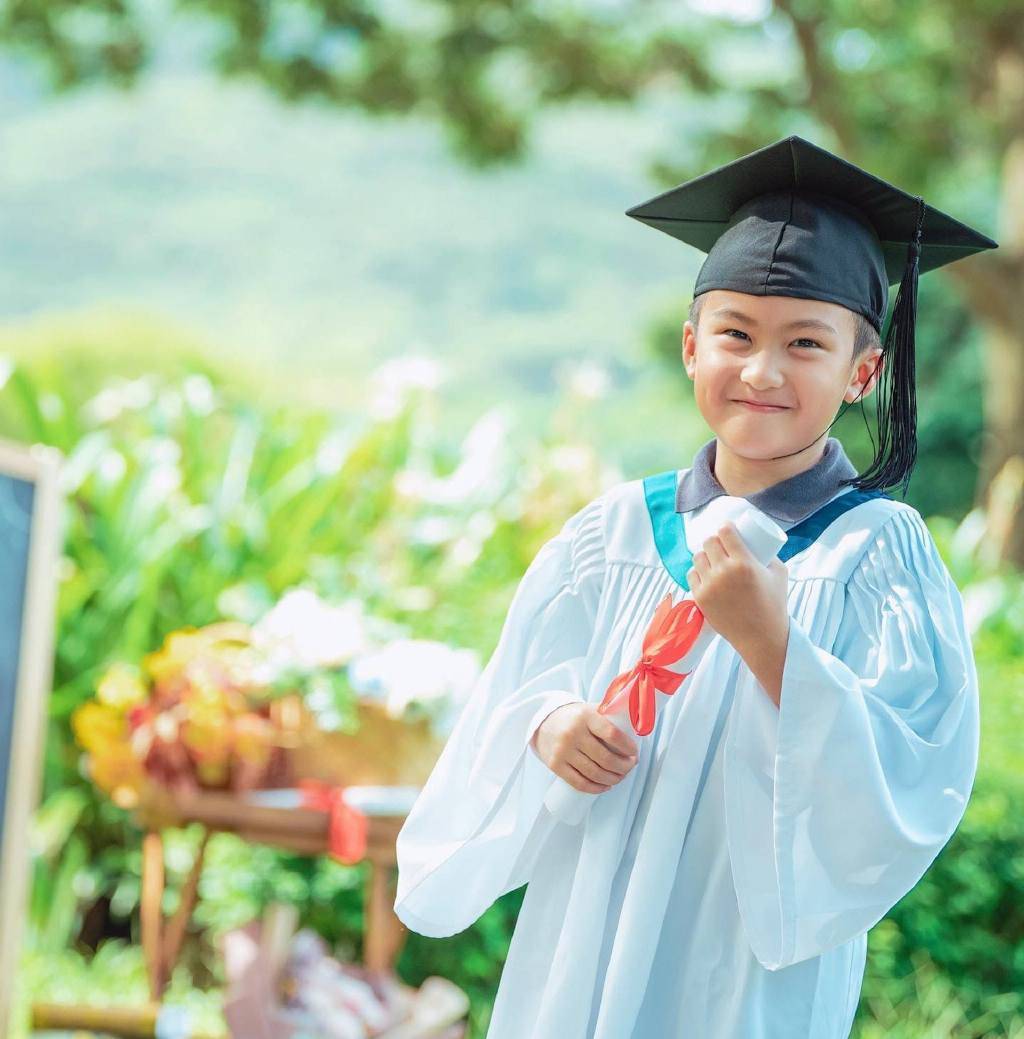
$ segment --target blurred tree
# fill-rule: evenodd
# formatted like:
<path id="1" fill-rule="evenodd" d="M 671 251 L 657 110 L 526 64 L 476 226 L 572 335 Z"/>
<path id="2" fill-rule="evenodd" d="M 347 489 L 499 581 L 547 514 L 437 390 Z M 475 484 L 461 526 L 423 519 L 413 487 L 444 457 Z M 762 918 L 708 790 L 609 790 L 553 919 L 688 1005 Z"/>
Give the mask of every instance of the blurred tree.
<path id="1" fill-rule="evenodd" d="M 542 108 L 582 98 L 628 103 L 648 90 L 676 90 L 693 130 L 687 134 L 685 163 L 665 155 L 652 168 L 659 181 L 670 185 L 795 131 L 892 180 L 920 192 L 939 207 L 974 185 L 992 205 L 964 218 L 992 228 L 1001 248 L 944 269 L 939 276 L 955 283 L 985 331 L 985 423 L 975 504 L 988 504 L 999 557 L 1024 565 L 1024 34 L 1024 7 L 1016 0 L 939 0 L 901 4 L 886 0 L 775 0 L 762 6 L 717 0 L 688 5 L 647 0 L 561 4 L 499 0 L 413 0 L 385 5 L 362 0 L 177 0 L 174 9 L 204 18 L 218 28 L 212 63 L 222 74 L 254 76 L 287 100 L 314 98 L 379 114 L 413 113 L 439 121 L 461 161 L 480 166 L 516 160 L 525 155 L 530 118 Z M 159 27 L 149 7 L 123 0 L 10 0 L 0 11 L 0 44 L 40 58 L 58 90 L 98 78 L 129 86 L 148 63 Z"/>

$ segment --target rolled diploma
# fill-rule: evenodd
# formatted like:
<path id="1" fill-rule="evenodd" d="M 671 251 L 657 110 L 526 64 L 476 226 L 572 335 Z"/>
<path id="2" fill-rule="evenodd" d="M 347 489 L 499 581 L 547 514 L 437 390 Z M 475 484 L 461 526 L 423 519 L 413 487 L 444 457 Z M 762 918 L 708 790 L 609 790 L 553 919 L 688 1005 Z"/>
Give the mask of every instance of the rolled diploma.
<path id="1" fill-rule="evenodd" d="M 761 564 L 766 566 L 786 542 L 788 536 L 779 525 L 743 498 L 721 494 L 712 500 L 691 523 L 689 532 L 700 546 L 725 523 L 731 521 L 746 545 Z M 576 825 L 583 820 L 597 795 L 577 789 L 557 775 L 545 797 L 544 805 L 555 818 L 569 825 Z M 707 647 L 717 634 L 705 620 L 694 643 L 684 656 L 669 666 L 671 670 L 688 673 L 695 669 Z M 624 732 L 636 738 L 627 708 L 605 715 Z M 688 591 L 684 598 L 693 598 Z"/>

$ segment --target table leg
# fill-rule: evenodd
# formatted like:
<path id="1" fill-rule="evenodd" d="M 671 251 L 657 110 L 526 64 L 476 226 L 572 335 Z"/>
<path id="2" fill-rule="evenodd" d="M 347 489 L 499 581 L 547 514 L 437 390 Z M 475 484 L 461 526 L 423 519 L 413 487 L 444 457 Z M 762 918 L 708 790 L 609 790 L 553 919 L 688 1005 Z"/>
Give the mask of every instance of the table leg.
<path id="1" fill-rule="evenodd" d="M 182 887 L 177 910 L 164 929 L 161 951 L 161 967 L 165 981 L 169 983 L 180 954 L 188 924 L 198 899 L 198 886 L 202 870 L 205 852 L 211 831 L 205 829 L 190 872 Z"/>
<path id="2" fill-rule="evenodd" d="M 141 938 L 151 997 L 154 1002 L 160 1002 L 166 985 L 163 967 L 162 944 L 162 900 L 165 883 L 162 836 L 158 830 L 149 830 L 143 835 L 140 916 Z"/>
<path id="3" fill-rule="evenodd" d="M 373 971 L 393 971 L 394 965 L 405 939 L 406 930 L 394 912 L 395 891 L 391 876 L 391 866 L 369 860 L 369 876 L 364 901 L 364 936 L 363 965 Z"/>

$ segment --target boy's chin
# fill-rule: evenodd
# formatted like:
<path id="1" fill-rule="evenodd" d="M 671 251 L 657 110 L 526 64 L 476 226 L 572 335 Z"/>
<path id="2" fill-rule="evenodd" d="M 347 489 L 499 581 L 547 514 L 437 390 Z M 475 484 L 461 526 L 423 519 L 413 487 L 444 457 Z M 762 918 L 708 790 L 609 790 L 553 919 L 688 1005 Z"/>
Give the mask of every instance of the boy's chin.
<path id="1" fill-rule="evenodd" d="M 725 423 L 715 433 L 719 441 L 725 444 L 733 454 L 752 460 L 770 460 L 789 455 L 811 446 L 814 439 L 814 433 L 804 435 L 787 430 L 784 435 L 777 433 L 773 436 L 768 430 L 749 424 Z"/>

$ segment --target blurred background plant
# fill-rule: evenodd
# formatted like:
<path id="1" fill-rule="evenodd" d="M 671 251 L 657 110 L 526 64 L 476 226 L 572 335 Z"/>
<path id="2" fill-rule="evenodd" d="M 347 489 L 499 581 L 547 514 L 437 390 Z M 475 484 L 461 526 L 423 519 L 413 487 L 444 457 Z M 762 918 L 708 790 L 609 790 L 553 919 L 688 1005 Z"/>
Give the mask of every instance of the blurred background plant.
<path id="1" fill-rule="evenodd" d="M 540 544 L 609 477 L 592 449 L 557 436 L 502 464 L 493 446 L 506 429 L 499 416 L 486 414 L 454 452 L 445 449 L 433 424 L 417 361 L 404 372 L 391 365 L 375 413 L 346 427 L 321 415 L 258 406 L 205 374 L 118 378 L 93 393 L 87 380 L 65 385 L 60 368 L 43 374 L 10 362 L 0 400 L 2 435 L 53 443 L 67 453 L 65 531 L 57 652 L 46 747 L 43 803 L 36 822 L 30 951 L 35 955 L 99 948 L 105 938 L 131 937 L 139 893 L 138 834 L 129 817 L 89 782 L 90 773 L 130 808 L 138 775 L 116 755 L 98 759 L 112 767 L 95 774 L 74 738 L 73 719 L 88 750 L 111 749 L 107 723 L 118 724 L 146 692 L 129 663 L 142 660 L 153 677 L 180 678 L 184 661 L 225 653 L 223 617 L 248 618 L 269 677 L 292 688 L 298 664 L 307 665 L 305 696 L 324 727 L 343 726 L 353 697 L 382 698 L 395 713 L 425 714 L 444 735 L 478 672 L 481 653 L 495 643 L 511 591 Z M 250 870 L 239 868 L 251 851 L 230 837 L 218 837 L 208 849 L 201 908 L 229 927 L 275 893 L 293 891 L 322 932 L 358 953 L 361 923 L 360 870 L 254 849 Z M 342 694 L 325 682 L 326 664 L 347 663 Z M 334 608 L 302 584 L 314 581 Z M 70 992 L 44 971 L 47 984 Z M 218 868 L 226 848 L 231 865 Z"/>

